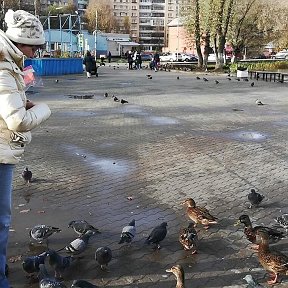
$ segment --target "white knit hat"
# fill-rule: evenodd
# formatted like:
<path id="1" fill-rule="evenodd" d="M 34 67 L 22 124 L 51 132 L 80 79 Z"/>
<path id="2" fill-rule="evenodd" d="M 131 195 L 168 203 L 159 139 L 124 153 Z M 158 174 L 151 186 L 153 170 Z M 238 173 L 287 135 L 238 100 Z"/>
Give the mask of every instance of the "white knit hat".
<path id="1" fill-rule="evenodd" d="M 43 45 L 45 42 L 45 36 L 42 25 L 38 18 L 31 14 L 23 10 L 18 10 L 14 12 L 13 10 L 9 9 L 5 15 L 5 21 L 7 25 L 7 29 L 6 34 L 9 39 L 17 43 L 25 44 L 30 45 Z"/>

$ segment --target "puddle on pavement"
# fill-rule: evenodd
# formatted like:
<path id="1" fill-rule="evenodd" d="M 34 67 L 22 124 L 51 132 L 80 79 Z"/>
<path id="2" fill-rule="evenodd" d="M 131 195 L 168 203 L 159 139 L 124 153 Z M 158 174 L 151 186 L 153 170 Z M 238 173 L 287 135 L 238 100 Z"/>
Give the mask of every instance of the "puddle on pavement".
<path id="1" fill-rule="evenodd" d="M 77 99 L 93 99 L 95 95 L 66 95 L 70 98 Z"/>
<path id="2" fill-rule="evenodd" d="M 122 177 L 130 174 L 135 168 L 133 164 L 129 161 L 122 159 L 118 159 L 107 157 L 101 157 L 94 154 L 88 152 L 76 146 L 70 145 L 63 145 L 64 149 L 70 153 L 82 159 L 86 163 L 90 166 L 97 168 L 102 172 L 106 174 L 112 174 L 110 175 L 116 174 Z"/>
<path id="3" fill-rule="evenodd" d="M 149 118 L 148 121 L 151 122 L 152 125 L 171 125 L 178 124 L 179 122 L 178 120 L 168 117 L 159 117 L 153 116 Z"/>
<path id="4" fill-rule="evenodd" d="M 225 133 L 215 133 L 215 136 L 222 136 L 222 135 L 226 138 L 243 141 L 253 141 L 257 142 L 264 141 L 267 139 L 267 135 L 264 135 L 266 134 L 255 131 L 233 131 L 235 132 Z"/>

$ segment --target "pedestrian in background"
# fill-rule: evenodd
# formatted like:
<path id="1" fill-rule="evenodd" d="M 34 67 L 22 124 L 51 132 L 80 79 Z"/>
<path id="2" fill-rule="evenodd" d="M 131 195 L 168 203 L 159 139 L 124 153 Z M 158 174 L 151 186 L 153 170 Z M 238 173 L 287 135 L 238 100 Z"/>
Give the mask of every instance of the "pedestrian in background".
<path id="1" fill-rule="evenodd" d="M 28 12 L 21 10 L 16 11 L 8 10 L 5 16 L 5 21 L 8 29 L 5 33 L 0 29 L 0 131 L 0 230 L 0 288 L 10 288 L 9 284 L 5 274 L 6 258 L 8 237 L 11 220 L 11 201 L 13 172 L 15 164 L 19 162 L 26 146 L 31 140 L 31 130 L 38 126 L 50 116 L 51 112 L 48 106 L 45 103 L 37 104 L 27 100 L 25 93 L 25 85 L 23 77 L 23 65 L 25 57 L 33 58 L 36 51 L 44 45 L 45 41 L 45 37 L 42 25 L 38 18 Z"/>
<path id="2" fill-rule="evenodd" d="M 94 57 L 91 55 L 90 51 L 87 51 L 83 60 L 83 64 L 85 65 L 86 75 L 87 73 L 87 78 L 91 78 L 92 72 L 95 67 L 93 67 L 97 65 L 96 64 Z"/>
<path id="3" fill-rule="evenodd" d="M 131 51 L 129 51 L 127 55 L 128 67 L 129 70 L 132 70 L 133 68 L 133 55 Z"/>
<path id="4" fill-rule="evenodd" d="M 108 63 L 111 63 L 111 60 L 112 56 L 110 50 L 107 55 L 108 61 Z"/>
<path id="5" fill-rule="evenodd" d="M 138 70 L 142 69 L 142 60 L 141 53 L 139 52 L 137 52 L 136 57 L 136 67 Z"/>

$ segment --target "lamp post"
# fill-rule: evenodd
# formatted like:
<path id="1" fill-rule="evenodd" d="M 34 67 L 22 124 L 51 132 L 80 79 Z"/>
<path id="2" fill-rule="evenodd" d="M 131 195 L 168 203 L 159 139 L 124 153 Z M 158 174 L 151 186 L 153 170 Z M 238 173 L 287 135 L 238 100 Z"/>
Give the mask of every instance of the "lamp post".
<path id="1" fill-rule="evenodd" d="M 178 63 L 179 58 L 178 60 L 179 46 L 179 0 L 176 0 L 177 2 L 176 1 L 177 5 L 177 48 L 176 59 Z"/>
<path id="2" fill-rule="evenodd" d="M 95 13 L 95 31 L 93 32 L 94 36 L 94 42 L 95 58 L 95 63 L 97 59 L 97 37 L 98 21 L 98 12 L 96 8 Z"/>

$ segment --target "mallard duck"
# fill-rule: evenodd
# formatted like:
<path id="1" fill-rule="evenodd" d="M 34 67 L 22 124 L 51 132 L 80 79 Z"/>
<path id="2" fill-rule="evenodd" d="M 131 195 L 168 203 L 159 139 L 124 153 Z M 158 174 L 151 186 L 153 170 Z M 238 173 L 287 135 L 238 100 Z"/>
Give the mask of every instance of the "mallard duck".
<path id="1" fill-rule="evenodd" d="M 193 254 L 197 253 L 198 239 L 197 233 L 194 227 L 194 223 L 192 222 L 190 222 L 187 228 L 181 228 L 179 234 L 179 241 L 185 250 L 192 250 L 192 254 Z"/>
<path id="2" fill-rule="evenodd" d="M 176 288 L 185 288 L 185 276 L 183 267 L 180 265 L 175 265 L 168 269 L 166 271 L 174 274 L 176 278 L 177 282 L 176 284 Z"/>
<path id="3" fill-rule="evenodd" d="M 188 206 L 186 212 L 187 212 L 187 216 L 193 221 L 195 222 L 195 226 L 194 224 L 195 228 L 197 224 L 201 224 L 204 225 L 204 228 L 207 229 L 209 228 L 209 225 L 218 223 L 217 222 L 217 218 L 211 215 L 207 209 L 203 207 L 196 206 L 195 202 L 192 198 L 188 198 L 181 204 Z"/>
<path id="4" fill-rule="evenodd" d="M 280 252 L 276 251 L 270 251 L 269 246 L 269 236 L 265 230 L 258 229 L 257 234 L 260 237 L 261 241 L 259 245 L 258 254 L 258 258 L 260 263 L 266 271 L 267 270 L 275 277 L 267 281 L 268 284 L 274 284 L 277 282 L 279 273 L 280 274 L 284 275 L 288 275 L 288 256 L 285 255 Z"/>
<path id="5" fill-rule="evenodd" d="M 264 226 L 255 226 L 254 229 L 250 220 L 249 216 L 244 214 L 239 217 L 239 219 L 235 224 L 236 226 L 243 222 L 244 226 L 244 235 L 245 233 L 247 239 L 252 243 L 257 245 L 255 245 L 251 247 L 258 250 L 258 246 L 261 241 L 257 235 L 257 231 L 260 229 L 268 234 L 269 238 L 269 243 L 272 244 L 277 242 L 284 238 L 284 233 L 275 229 Z"/>

